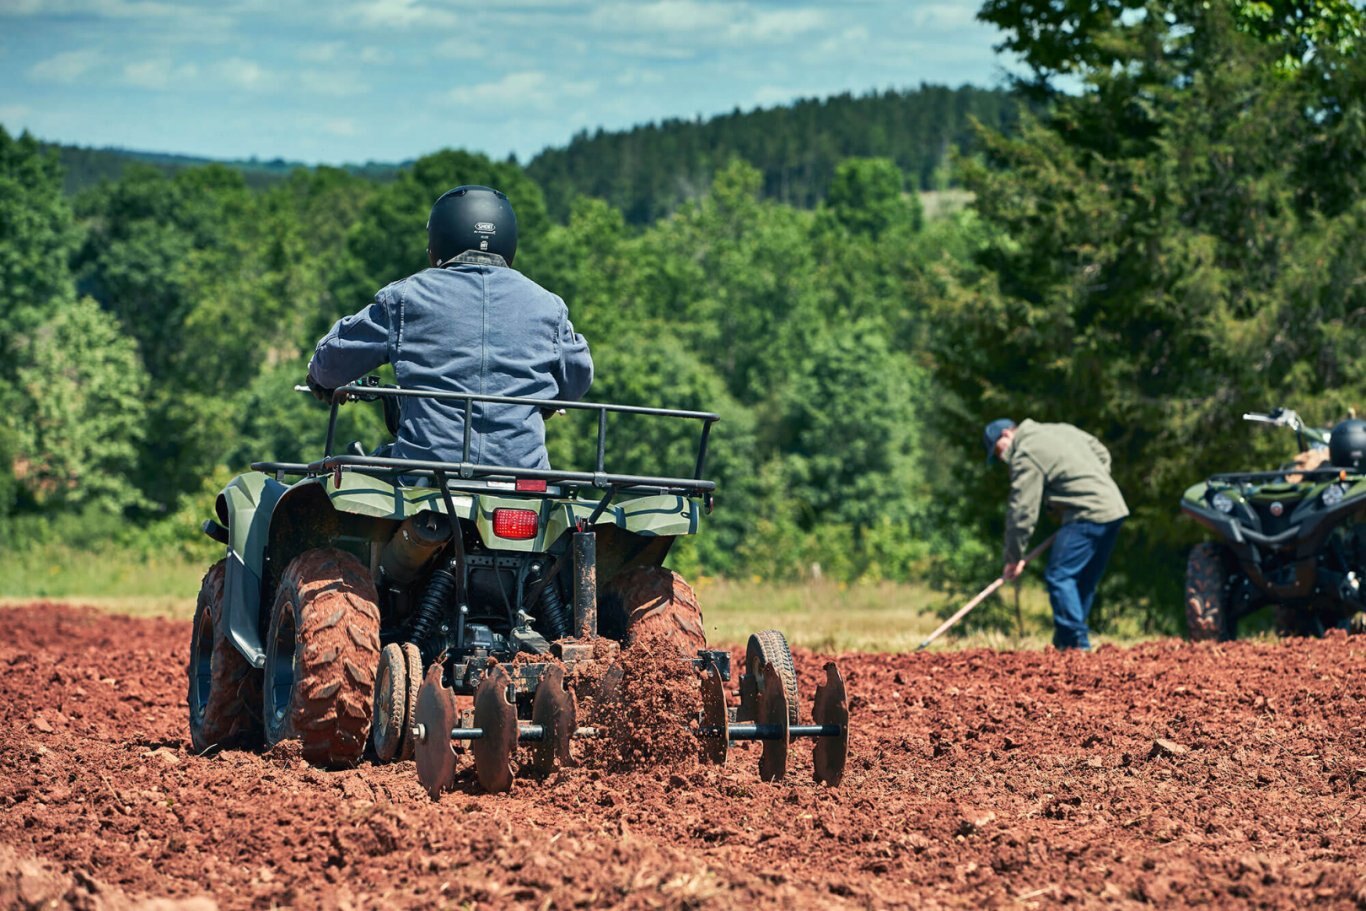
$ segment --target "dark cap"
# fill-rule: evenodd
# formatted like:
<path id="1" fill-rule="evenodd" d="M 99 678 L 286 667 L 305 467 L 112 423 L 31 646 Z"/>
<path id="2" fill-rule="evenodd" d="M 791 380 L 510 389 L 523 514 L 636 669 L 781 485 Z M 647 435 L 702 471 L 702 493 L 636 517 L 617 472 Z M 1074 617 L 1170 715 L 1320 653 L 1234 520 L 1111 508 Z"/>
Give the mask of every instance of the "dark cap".
<path id="1" fill-rule="evenodd" d="M 1001 418 L 992 421 L 985 426 L 983 434 L 983 441 L 986 451 L 987 463 L 996 462 L 995 447 L 1004 430 L 1013 429 L 1017 426 L 1013 420 L 1006 418 Z"/>

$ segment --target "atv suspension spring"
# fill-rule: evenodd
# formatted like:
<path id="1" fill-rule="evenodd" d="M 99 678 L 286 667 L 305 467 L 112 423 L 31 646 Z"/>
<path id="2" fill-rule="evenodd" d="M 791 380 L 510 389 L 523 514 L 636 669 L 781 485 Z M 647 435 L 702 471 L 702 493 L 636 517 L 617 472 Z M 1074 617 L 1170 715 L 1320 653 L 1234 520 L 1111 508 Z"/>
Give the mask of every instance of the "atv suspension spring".
<path id="1" fill-rule="evenodd" d="M 551 579 L 545 586 L 539 599 L 541 619 L 550 639 L 554 640 L 564 638 L 571 634 L 571 618 L 570 613 L 563 600 L 555 581 Z"/>
<path id="2" fill-rule="evenodd" d="M 447 567 L 433 572 L 413 621 L 410 633 L 410 641 L 420 644 L 429 636 L 439 619 L 442 611 L 455 587 L 456 581 L 455 575 Z"/>

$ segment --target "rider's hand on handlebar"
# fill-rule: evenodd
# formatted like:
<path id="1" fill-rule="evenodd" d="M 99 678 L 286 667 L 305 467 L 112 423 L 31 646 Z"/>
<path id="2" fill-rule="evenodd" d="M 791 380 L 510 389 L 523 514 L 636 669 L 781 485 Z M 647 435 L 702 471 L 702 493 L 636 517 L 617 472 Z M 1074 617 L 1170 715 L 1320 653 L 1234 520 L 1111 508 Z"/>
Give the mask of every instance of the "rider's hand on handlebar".
<path id="1" fill-rule="evenodd" d="M 332 401 L 334 390 L 324 387 L 315 380 L 309 372 L 306 382 L 311 393 L 320 401 L 327 403 Z"/>

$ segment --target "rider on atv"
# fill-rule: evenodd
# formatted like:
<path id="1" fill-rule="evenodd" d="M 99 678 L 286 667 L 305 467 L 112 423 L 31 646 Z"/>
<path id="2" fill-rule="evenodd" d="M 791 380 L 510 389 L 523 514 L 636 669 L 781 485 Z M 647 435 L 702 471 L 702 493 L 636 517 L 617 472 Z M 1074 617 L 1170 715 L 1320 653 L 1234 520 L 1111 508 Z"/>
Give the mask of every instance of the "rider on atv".
<path id="1" fill-rule="evenodd" d="M 432 207 L 427 225 L 429 268 L 380 289 L 369 307 L 338 321 L 319 342 L 309 366 L 308 384 L 318 398 L 330 401 L 334 389 L 363 376 L 387 362 L 393 365 L 399 386 L 407 389 L 565 400 L 580 400 L 593 382 L 593 364 L 586 340 L 573 330 L 564 301 L 510 267 L 517 249 L 517 224 L 511 204 L 502 192 L 482 186 L 459 186 L 443 194 Z M 480 402 L 473 405 L 470 458 L 473 462 L 536 469 L 549 468 L 542 412 L 528 405 Z M 464 411 L 458 402 L 420 397 L 399 399 L 401 409 L 392 458 L 459 462 L 464 436 Z"/>

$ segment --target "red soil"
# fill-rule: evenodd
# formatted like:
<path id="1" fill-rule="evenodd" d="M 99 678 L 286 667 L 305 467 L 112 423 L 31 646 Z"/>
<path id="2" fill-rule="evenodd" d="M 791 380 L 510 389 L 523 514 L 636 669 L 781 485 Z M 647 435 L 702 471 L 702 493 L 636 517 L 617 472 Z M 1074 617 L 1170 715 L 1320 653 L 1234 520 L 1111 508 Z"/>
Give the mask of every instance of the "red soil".
<path id="1" fill-rule="evenodd" d="M 852 703 L 851 759 L 845 783 L 834 791 L 811 783 L 810 750 L 799 744 L 786 782 L 759 783 L 756 748 L 736 748 L 724 770 L 683 762 L 619 773 L 581 766 L 542 783 L 519 779 L 510 795 L 483 796 L 466 770 L 456 791 L 433 803 L 418 784 L 412 762 L 327 773 L 302 764 L 296 748 L 195 756 L 188 748 L 184 700 L 189 624 L 122 618 L 47 604 L 0 611 L 0 907 L 126 908 L 150 898 L 176 908 L 444 906 L 626 908 L 1119 906 L 1366 907 L 1366 638 L 1192 646 L 1169 641 L 1084 654 L 970 652 L 842 657 Z M 821 660 L 799 652 L 804 721 Z"/>

